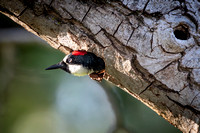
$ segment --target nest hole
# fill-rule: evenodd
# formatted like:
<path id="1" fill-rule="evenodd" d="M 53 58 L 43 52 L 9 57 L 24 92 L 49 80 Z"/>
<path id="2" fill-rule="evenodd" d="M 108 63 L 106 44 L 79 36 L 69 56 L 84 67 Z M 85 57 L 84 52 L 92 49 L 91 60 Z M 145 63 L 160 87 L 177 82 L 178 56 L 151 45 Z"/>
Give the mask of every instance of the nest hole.
<path id="1" fill-rule="evenodd" d="M 183 24 L 180 25 L 179 24 L 176 28 L 175 26 L 174 33 L 175 37 L 180 40 L 188 40 L 190 38 L 189 27 L 187 25 Z"/>

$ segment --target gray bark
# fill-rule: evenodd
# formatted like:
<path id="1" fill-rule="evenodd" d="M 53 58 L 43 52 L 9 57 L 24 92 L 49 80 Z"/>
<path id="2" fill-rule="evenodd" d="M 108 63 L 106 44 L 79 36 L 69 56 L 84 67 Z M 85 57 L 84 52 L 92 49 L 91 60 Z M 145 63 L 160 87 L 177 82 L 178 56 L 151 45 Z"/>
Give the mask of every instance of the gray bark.
<path id="1" fill-rule="evenodd" d="M 9 17 L 29 31 L 37 35 L 41 38 L 45 40 L 53 47 L 60 50 L 66 54 L 73 50 L 79 50 L 81 49 L 93 52 L 104 59 L 106 66 L 106 72 L 105 79 L 113 83 L 141 101 L 183 132 L 199 132 L 200 106 L 200 27 L 200 0 L 194 0 L 176 1 L 170 0 L 166 1 L 144 0 L 133 1 L 131 0 L 126 0 L 119 2 L 109 2 L 101 4 L 79 2 L 74 0 L 39 0 L 35 1 L 9 0 L 0 0 L 0 8 L 1 12 Z"/>

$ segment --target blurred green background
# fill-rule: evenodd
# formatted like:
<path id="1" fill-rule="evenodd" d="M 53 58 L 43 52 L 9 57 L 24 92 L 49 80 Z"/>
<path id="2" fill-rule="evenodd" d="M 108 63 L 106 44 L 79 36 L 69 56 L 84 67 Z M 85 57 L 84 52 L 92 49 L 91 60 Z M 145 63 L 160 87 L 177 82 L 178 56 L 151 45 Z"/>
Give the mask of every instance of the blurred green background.
<path id="1" fill-rule="evenodd" d="M 99 84 L 88 77 L 75 77 L 60 70 L 48 71 L 43 70 L 47 67 L 60 61 L 65 55 L 59 51 L 52 48 L 47 44 L 31 34 L 22 29 L 22 28 L 3 15 L 0 15 L 0 133 L 150 133 L 180 133 L 180 131 L 171 125 L 142 103 L 129 95 L 120 89 L 105 81 Z"/>

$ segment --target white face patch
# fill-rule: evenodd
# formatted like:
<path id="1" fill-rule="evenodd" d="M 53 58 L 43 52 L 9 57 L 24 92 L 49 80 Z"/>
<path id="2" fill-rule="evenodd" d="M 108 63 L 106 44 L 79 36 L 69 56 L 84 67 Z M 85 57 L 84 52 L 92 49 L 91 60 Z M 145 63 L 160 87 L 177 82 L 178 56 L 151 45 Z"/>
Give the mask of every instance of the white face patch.
<path id="1" fill-rule="evenodd" d="M 92 70 L 90 71 L 82 66 L 83 65 L 77 65 L 73 64 L 72 66 L 72 64 L 68 64 L 69 69 L 71 73 L 72 74 L 76 76 L 84 76 L 92 73 L 93 71 Z"/>
<path id="2" fill-rule="evenodd" d="M 69 55 L 67 55 L 63 58 L 63 62 L 67 63 L 66 62 L 66 61 Z"/>

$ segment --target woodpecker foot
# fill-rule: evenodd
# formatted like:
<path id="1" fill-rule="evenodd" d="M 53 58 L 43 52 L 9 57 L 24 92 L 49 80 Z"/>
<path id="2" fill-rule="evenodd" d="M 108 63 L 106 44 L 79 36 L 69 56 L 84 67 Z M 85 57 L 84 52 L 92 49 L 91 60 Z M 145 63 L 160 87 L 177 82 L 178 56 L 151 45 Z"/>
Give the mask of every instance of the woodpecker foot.
<path id="1" fill-rule="evenodd" d="M 105 73 L 105 70 L 103 70 L 97 73 L 93 72 L 95 73 L 92 73 L 89 75 L 91 79 L 95 80 L 99 82 L 101 82 Z"/>

